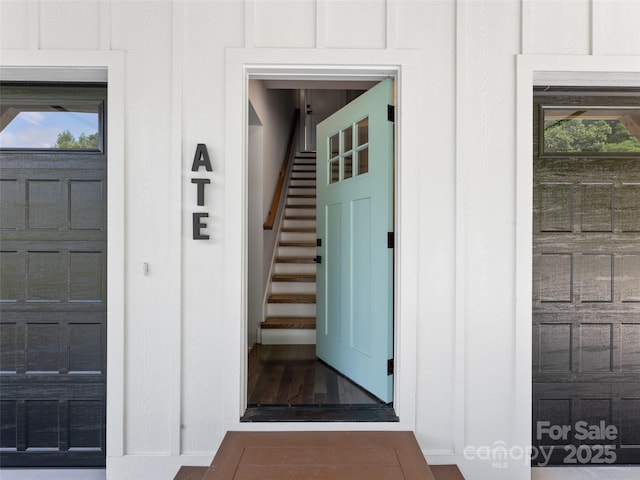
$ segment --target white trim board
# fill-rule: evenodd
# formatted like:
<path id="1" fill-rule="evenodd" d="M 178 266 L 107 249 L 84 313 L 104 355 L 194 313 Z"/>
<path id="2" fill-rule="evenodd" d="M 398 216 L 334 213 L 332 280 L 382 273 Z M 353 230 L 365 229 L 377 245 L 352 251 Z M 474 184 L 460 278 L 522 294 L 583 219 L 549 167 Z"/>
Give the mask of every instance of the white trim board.
<path id="1" fill-rule="evenodd" d="M 640 478 L 640 467 L 636 466 L 616 466 L 613 465 L 604 467 L 588 467 L 584 466 L 578 467 L 568 467 L 564 466 L 552 467 L 536 467 L 532 468 L 532 480 L 628 480 L 636 478 Z"/>
<path id="2" fill-rule="evenodd" d="M 532 313 L 532 251 L 533 149 L 533 87 L 538 85 L 619 87 L 621 79 L 636 82 L 625 86 L 640 86 L 640 56 L 585 56 L 547 55 L 518 55 L 517 60 L 517 131 L 516 156 L 517 162 L 516 185 L 516 296 L 515 315 L 516 321 L 515 344 L 515 433 L 514 445 L 531 445 L 532 385 L 532 333 L 531 329 Z"/>
<path id="3" fill-rule="evenodd" d="M 89 469 L 85 468 L 81 469 L 51 468 L 28 469 L 20 468 L 2 468 L 2 480 L 106 480 L 106 469 Z"/>
<path id="4" fill-rule="evenodd" d="M 416 52 L 408 51 L 352 50 L 263 49 L 228 49 L 226 58 L 225 151 L 225 180 L 227 201 L 225 205 L 225 315 L 226 321 L 225 338 L 234 339 L 226 344 L 225 358 L 238 359 L 228 365 L 224 382 L 225 408 L 225 429 L 230 430 L 294 430 L 395 429 L 415 430 L 416 398 L 416 365 L 417 293 L 416 289 L 417 223 L 403 211 L 403 205 L 416 205 L 418 198 L 416 176 L 409 173 L 417 168 L 417 139 L 402 129 L 402 123 L 419 125 L 419 109 L 410 102 L 403 102 L 403 98 L 416 98 L 418 91 L 418 58 Z M 246 328 L 247 241 L 246 232 L 247 202 L 247 112 L 249 79 L 292 80 L 372 80 L 389 76 L 396 77 L 397 114 L 396 123 L 396 233 L 397 243 L 395 276 L 396 280 L 394 314 L 396 369 L 394 388 L 394 407 L 400 419 L 400 423 L 290 423 L 242 424 L 239 420 L 246 406 L 247 333 Z"/>
<path id="5" fill-rule="evenodd" d="M 65 82 L 95 82 L 106 83 L 108 80 L 108 71 L 106 67 L 29 67 L 9 66 L 3 65 L 0 69 L 0 81 L 13 81 L 18 82 L 22 81 Z"/>
<path id="6" fill-rule="evenodd" d="M 640 86 L 640 72 L 594 72 L 590 71 L 572 72 L 544 71 L 532 71 L 534 86 L 579 87 L 600 87 L 605 85 L 608 87 L 636 87 Z"/>

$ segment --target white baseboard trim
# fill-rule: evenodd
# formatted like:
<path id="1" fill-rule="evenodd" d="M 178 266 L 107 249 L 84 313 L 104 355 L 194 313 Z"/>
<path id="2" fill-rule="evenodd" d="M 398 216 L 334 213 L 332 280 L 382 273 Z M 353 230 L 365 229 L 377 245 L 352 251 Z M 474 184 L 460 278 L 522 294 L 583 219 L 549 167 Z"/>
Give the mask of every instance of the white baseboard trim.
<path id="1" fill-rule="evenodd" d="M 423 450 L 423 454 L 430 465 L 442 465 L 457 464 L 461 461 L 456 454 L 452 451 L 448 450 Z"/>

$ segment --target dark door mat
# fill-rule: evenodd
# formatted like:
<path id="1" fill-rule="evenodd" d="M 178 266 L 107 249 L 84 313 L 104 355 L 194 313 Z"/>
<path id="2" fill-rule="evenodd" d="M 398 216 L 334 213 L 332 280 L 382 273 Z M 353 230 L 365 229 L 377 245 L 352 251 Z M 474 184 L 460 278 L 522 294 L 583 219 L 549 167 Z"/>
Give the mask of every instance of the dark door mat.
<path id="1" fill-rule="evenodd" d="M 392 405 L 379 404 L 377 405 L 340 405 L 310 406 L 290 405 L 278 406 L 271 405 L 265 406 L 249 406 L 241 418 L 241 422 L 400 422 Z"/>

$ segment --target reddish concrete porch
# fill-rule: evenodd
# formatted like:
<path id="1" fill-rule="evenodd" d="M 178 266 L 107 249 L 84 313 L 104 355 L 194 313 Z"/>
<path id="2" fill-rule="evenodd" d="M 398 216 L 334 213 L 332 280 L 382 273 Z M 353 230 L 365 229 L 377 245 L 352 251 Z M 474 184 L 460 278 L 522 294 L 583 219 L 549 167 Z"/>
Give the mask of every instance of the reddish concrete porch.
<path id="1" fill-rule="evenodd" d="M 174 480 L 285 480 L 289 479 L 350 480 L 465 480 L 455 465 L 429 466 L 412 432 L 228 432 L 225 437 L 210 467 L 182 467 Z"/>

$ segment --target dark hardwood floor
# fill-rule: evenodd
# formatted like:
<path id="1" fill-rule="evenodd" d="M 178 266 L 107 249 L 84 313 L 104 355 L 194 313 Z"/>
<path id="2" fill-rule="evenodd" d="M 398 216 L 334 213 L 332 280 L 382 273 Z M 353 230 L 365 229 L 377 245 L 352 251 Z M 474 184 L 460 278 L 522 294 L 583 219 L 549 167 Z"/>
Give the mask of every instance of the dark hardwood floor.
<path id="1" fill-rule="evenodd" d="M 343 405 L 347 406 L 360 405 L 384 405 L 381 401 L 327 365 L 317 359 L 315 355 L 315 345 L 264 345 L 256 344 L 249 353 L 247 390 L 248 406 L 290 406 L 295 405 L 314 406 L 327 405 L 334 406 Z"/>

